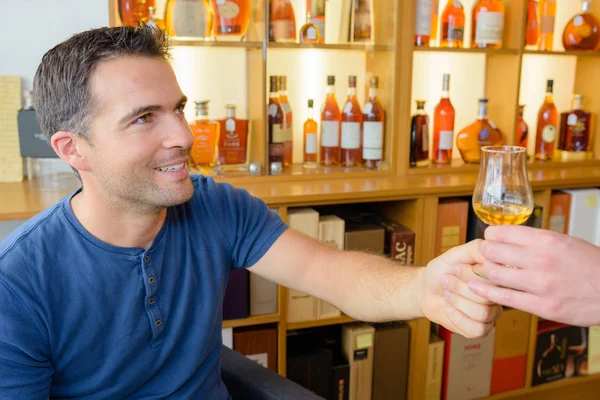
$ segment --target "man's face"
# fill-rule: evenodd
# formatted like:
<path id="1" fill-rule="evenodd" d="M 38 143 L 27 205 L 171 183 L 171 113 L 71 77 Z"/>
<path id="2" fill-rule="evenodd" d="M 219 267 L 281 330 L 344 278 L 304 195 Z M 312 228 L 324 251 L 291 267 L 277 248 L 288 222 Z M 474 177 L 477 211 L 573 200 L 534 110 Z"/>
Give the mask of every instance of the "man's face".
<path id="1" fill-rule="evenodd" d="M 141 210 L 158 210 L 187 201 L 194 194 L 187 165 L 189 156 L 188 151 L 193 142 L 193 137 L 182 110 L 187 100 L 181 91 L 171 66 L 163 59 L 146 57 L 120 57 L 98 65 L 89 84 L 98 108 L 93 113 L 90 129 L 92 143 L 86 148 L 91 158 L 89 175 L 96 183 L 97 190 L 110 202 Z"/>

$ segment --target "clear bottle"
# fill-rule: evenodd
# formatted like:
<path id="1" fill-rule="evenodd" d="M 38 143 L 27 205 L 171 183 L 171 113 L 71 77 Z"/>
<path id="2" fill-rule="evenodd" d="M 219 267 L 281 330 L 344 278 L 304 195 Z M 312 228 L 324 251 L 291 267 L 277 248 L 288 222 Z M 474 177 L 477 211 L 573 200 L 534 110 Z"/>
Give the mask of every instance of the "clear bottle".
<path id="1" fill-rule="evenodd" d="M 308 99 L 308 117 L 303 126 L 304 147 L 303 145 L 304 155 L 303 159 L 305 167 L 313 168 L 317 166 L 318 158 L 318 125 L 314 118 L 314 99 Z"/>
<path id="2" fill-rule="evenodd" d="M 505 10 L 503 0 L 479 0 L 473 9 L 472 20 L 472 47 L 483 48 L 501 48 L 503 40 L 504 16 Z"/>
<path id="3" fill-rule="evenodd" d="M 250 146 L 251 140 L 248 120 L 244 119 L 240 119 L 236 117 L 236 106 L 229 103 L 226 107 L 226 118 L 220 120 L 219 163 L 223 170 L 244 171 L 248 170 L 250 155 Z"/>
<path id="4" fill-rule="evenodd" d="M 320 128 L 321 132 L 320 155 L 320 160 L 321 164 L 326 166 L 337 165 L 340 163 L 340 126 L 341 116 L 339 107 L 336 100 L 335 91 L 335 76 L 329 75 L 327 79 L 326 97 L 321 110 L 321 121 Z"/>
<path id="5" fill-rule="evenodd" d="M 194 141 L 190 152 L 191 164 L 196 171 L 205 172 L 209 171 L 209 167 L 214 167 L 218 165 L 218 147 L 220 135 L 220 126 L 218 122 L 209 117 L 208 107 L 209 101 L 205 100 L 196 103 L 196 110 L 197 116 L 190 126 L 194 137 Z"/>
<path id="6" fill-rule="evenodd" d="M 429 165 L 429 118 L 424 109 L 426 101 L 424 100 L 417 100 L 417 109 L 416 114 L 412 116 L 411 123 L 411 133 L 410 156 L 410 165 L 414 167 L 419 167 Z"/>
<path id="7" fill-rule="evenodd" d="M 538 113 L 536 135 L 535 158 L 543 161 L 550 160 L 554 157 L 555 144 L 558 133 L 558 112 L 553 101 L 553 80 L 547 80 L 545 97 L 544 102 L 540 108 Z"/>
<path id="8" fill-rule="evenodd" d="M 595 51 L 600 49 L 600 25 L 595 15 L 590 12 L 592 0 L 583 0 L 582 3 L 581 13 L 575 15 L 567 24 L 563 32 L 563 44 L 566 51 L 588 50 Z"/>
<path id="9" fill-rule="evenodd" d="M 454 136 L 455 110 L 449 98 L 450 74 L 443 74 L 443 80 L 442 97 L 434 112 L 433 140 L 432 151 L 432 159 L 434 163 L 441 164 L 450 164 L 452 160 L 452 155 Z"/>
<path id="10" fill-rule="evenodd" d="M 379 84 L 379 77 L 373 76 L 370 81 L 369 97 L 363 109 L 363 123 L 362 156 L 365 168 L 370 169 L 377 169 L 379 163 L 384 160 L 385 128 L 385 111 L 377 95 Z"/>
<path id="11" fill-rule="evenodd" d="M 479 100 L 479 112 L 477 120 L 460 131 L 456 138 L 456 145 L 465 163 L 480 163 L 481 155 L 481 148 L 485 146 L 499 146 L 504 144 L 504 136 L 495 124 L 488 118 L 487 111 L 488 99 L 484 98 Z"/>

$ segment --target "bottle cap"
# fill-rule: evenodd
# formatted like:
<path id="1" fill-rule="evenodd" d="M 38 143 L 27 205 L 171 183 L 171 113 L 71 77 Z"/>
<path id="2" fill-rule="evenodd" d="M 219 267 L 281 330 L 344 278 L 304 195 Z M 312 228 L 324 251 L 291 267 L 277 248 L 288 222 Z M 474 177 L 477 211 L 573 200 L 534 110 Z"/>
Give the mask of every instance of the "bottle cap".
<path id="1" fill-rule="evenodd" d="M 331 75 L 327 76 L 327 84 L 331 86 L 331 85 L 335 85 L 335 76 Z"/>

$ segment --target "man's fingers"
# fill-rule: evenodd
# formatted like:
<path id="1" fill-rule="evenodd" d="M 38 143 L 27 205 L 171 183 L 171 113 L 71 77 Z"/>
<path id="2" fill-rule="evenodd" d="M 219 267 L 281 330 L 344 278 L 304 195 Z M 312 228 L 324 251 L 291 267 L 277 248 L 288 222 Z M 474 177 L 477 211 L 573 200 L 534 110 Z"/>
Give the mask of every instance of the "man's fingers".
<path id="1" fill-rule="evenodd" d="M 544 237 L 548 233 L 552 233 L 547 231 L 525 226 L 511 225 L 500 225 L 496 226 L 491 226 L 485 229 L 485 239 L 509 244 L 523 246 L 527 247 L 532 246 L 539 245 L 540 237 Z"/>
<path id="2" fill-rule="evenodd" d="M 487 305 L 493 304 L 488 300 L 473 293 L 469 288 L 467 282 L 476 278 L 463 279 L 464 280 L 454 275 L 448 275 L 444 287 L 448 290 L 453 293 L 461 296 L 469 300 L 480 304 Z M 471 270 L 471 266 L 459 266 L 455 268 L 457 268 L 465 271 L 459 274 L 467 276 L 471 274 L 475 275 Z"/>
<path id="3" fill-rule="evenodd" d="M 477 239 L 463 245 L 454 247 L 442 254 L 442 261 L 448 265 L 467 264 L 475 264 L 482 263 L 485 259 L 482 253 L 482 246 L 483 240 Z"/>
<path id="4" fill-rule="evenodd" d="M 540 298 L 533 294 L 521 291 L 494 286 L 481 281 L 473 281 L 469 282 L 469 289 L 479 296 L 485 298 L 490 301 L 504 306 L 514 308 L 537 315 L 541 315 L 542 310 L 542 306 Z"/>
<path id="5" fill-rule="evenodd" d="M 482 253 L 486 260 L 503 265 L 508 265 L 524 269 L 532 265 L 533 260 L 531 258 L 531 249 L 523 247 L 518 245 L 508 244 L 488 240 L 483 243 L 482 248 Z"/>
<path id="6" fill-rule="evenodd" d="M 493 322 L 485 323 L 476 322 L 464 314 L 459 310 L 451 306 L 449 306 L 446 311 L 447 319 L 457 328 L 456 331 L 467 338 L 483 337 L 493 328 L 494 324 Z"/>
<path id="7" fill-rule="evenodd" d="M 495 321 L 499 316 L 501 312 L 501 307 L 496 305 L 485 305 L 470 300 L 449 291 L 445 291 L 444 296 L 447 302 L 455 308 L 474 321 L 482 323 L 490 323 Z"/>
<path id="8" fill-rule="evenodd" d="M 507 289 L 514 289 L 520 291 L 536 294 L 546 293 L 550 290 L 552 290 L 551 283 L 547 275 L 540 274 L 539 271 L 535 271 L 531 269 L 518 269 L 485 261 L 483 268 L 484 274 L 489 278 L 488 282 L 497 286 L 501 286 Z"/>

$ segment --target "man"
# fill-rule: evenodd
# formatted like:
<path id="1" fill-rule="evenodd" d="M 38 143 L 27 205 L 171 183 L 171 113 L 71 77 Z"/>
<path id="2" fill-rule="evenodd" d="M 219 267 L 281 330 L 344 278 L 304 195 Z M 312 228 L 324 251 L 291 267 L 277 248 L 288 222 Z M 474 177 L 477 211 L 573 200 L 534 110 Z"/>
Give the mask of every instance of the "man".
<path id="1" fill-rule="evenodd" d="M 554 232 L 521 226 L 498 226 L 487 228 L 485 232 L 486 241 L 482 245 L 484 258 L 483 270 L 490 282 L 479 281 L 475 280 L 469 283 L 470 289 L 476 294 L 498 304 L 527 311 L 543 318 L 578 326 L 600 325 L 600 248 L 583 240 Z M 459 267 L 456 274 L 468 280 L 471 273 L 469 268 Z M 509 265 L 516 268 L 507 268 L 503 265 Z"/>
<path id="2" fill-rule="evenodd" d="M 188 176 L 188 152 L 193 139 L 183 113 L 186 102 L 167 59 L 166 38 L 147 27 L 120 27 L 82 32 L 45 54 L 34 80 L 38 118 L 56 153 L 79 173 L 83 187 L 23 225 L 0 245 L 0 398 L 44 399 L 50 397 L 90 398 L 184 398 L 225 399 L 229 396 L 220 378 L 221 306 L 230 268 L 245 268 L 272 281 L 322 298 L 357 319 L 368 321 L 399 320 L 426 317 L 468 337 L 486 335 L 501 309 L 470 292 L 465 281 L 456 282 L 451 293 L 443 288 L 454 266 L 482 263 L 478 242 L 450 251 L 424 268 L 401 268 L 380 257 L 333 250 L 287 228 L 262 202 L 242 191 L 205 177 Z"/>

